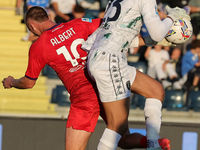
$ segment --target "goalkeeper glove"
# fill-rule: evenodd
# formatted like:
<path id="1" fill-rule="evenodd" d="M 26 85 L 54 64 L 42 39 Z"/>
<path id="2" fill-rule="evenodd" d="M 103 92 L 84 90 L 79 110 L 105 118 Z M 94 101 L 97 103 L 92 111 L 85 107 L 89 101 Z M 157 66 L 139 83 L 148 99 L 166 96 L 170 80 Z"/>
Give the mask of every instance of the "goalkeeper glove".
<path id="1" fill-rule="evenodd" d="M 185 10 L 178 7 L 172 8 L 171 8 L 167 5 L 165 8 L 165 9 L 167 13 L 169 18 L 171 18 L 173 22 L 177 20 L 183 18 L 187 18 L 185 19 L 191 20 L 190 16 L 186 14 L 186 11 Z"/>
<path id="2" fill-rule="evenodd" d="M 176 46 L 176 45 L 170 42 L 169 42 L 164 38 L 162 41 L 157 43 L 156 45 L 167 46 Z"/>
<path id="3" fill-rule="evenodd" d="M 142 37 L 144 41 L 146 46 L 148 46 L 152 47 L 154 45 L 167 46 L 176 46 L 176 45 L 170 42 L 169 42 L 164 38 L 161 42 L 157 42 L 151 39 L 151 38 L 149 35 L 147 36 Z"/>

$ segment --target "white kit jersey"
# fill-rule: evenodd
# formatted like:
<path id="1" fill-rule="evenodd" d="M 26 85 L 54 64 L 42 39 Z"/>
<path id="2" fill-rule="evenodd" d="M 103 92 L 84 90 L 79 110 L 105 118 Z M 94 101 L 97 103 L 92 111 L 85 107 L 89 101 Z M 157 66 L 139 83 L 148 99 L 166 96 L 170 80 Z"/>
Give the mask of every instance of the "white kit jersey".
<path id="1" fill-rule="evenodd" d="M 114 51 L 118 52 L 122 49 L 128 48 L 131 42 L 140 32 L 143 21 L 145 23 L 155 18 L 158 19 L 157 5 L 155 0 L 110 0 L 107 6 L 107 9 L 105 14 L 104 19 L 100 27 L 89 37 L 87 41 L 83 46 L 83 48 L 88 50 L 92 49 L 105 50 L 114 52 Z M 91 48 L 92 44 L 94 46 Z M 102 46 L 103 44 L 103 48 L 101 48 Z"/>

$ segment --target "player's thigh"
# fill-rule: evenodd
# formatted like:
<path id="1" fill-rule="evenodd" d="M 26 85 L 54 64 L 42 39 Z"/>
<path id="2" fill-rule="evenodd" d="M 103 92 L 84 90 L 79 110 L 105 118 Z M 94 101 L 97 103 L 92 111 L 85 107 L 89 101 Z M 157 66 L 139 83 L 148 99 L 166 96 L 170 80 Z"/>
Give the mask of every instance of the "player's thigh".
<path id="1" fill-rule="evenodd" d="M 162 84 L 149 76 L 143 73 L 138 70 L 136 70 L 136 74 L 135 79 L 132 84 L 131 87 L 131 91 L 135 93 L 139 94 L 147 98 L 154 98 L 158 99 L 162 101 L 165 95 L 163 94 L 165 94 Z"/>
<path id="2" fill-rule="evenodd" d="M 88 131 L 73 129 L 71 126 L 70 128 L 66 128 L 66 144 L 65 149 L 68 150 L 85 150 L 87 143 L 91 135 L 91 132 L 86 132 Z"/>

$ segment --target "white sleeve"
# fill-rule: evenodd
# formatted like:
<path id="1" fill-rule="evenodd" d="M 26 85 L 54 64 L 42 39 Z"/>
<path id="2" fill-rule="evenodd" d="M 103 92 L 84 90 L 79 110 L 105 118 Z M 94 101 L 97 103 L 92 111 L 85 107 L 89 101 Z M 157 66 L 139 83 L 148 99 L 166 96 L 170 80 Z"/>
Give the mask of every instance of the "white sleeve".
<path id="1" fill-rule="evenodd" d="M 87 52 L 91 50 L 91 48 L 93 45 L 96 38 L 98 31 L 99 33 L 100 28 L 97 28 L 87 39 L 82 45 L 81 48 L 86 51 L 87 51 Z"/>
<path id="2" fill-rule="evenodd" d="M 148 22 L 145 23 L 145 24 L 149 33 L 149 34 L 153 40 L 158 42 L 162 41 L 165 36 L 170 29 L 173 23 L 171 19 L 169 18 L 167 18 L 162 21 L 161 22 L 160 18 L 156 19 L 149 20 Z"/>
<path id="3" fill-rule="evenodd" d="M 171 27 L 173 23 L 173 21 L 171 19 L 167 18 L 162 21 L 161 21 L 159 16 L 158 14 L 156 1 L 154 0 L 142 0 L 143 4 L 141 9 L 141 13 L 143 17 L 144 22 L 151 37 L 154 41 L 160 42 L 165 36 Z"/>

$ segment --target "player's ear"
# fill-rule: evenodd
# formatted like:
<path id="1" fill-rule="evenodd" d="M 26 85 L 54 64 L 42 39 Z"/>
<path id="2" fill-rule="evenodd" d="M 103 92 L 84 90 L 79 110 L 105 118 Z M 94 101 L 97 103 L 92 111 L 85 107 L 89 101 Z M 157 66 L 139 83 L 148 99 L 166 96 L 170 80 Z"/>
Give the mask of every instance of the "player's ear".
<path id="1" fill-rule="evenodd" d="M 29 24 L 29 28 L 31 31 L 34 30 L 34 26 L 31 24 Z"/>
<path id="2" fill-rule="evenodd" d="M 32 23 L 28 22 L 30 23 L 26 23 L 26 25 L 31 32 L 33 30 L 33 26 Z"/>
<path id="3" fill-rule="evenodd" d="M 36 25 L 34 23 L 30 23 L 30 29 L 29 27 L 30 31 L 33 31 L 37 30 Z"/>

